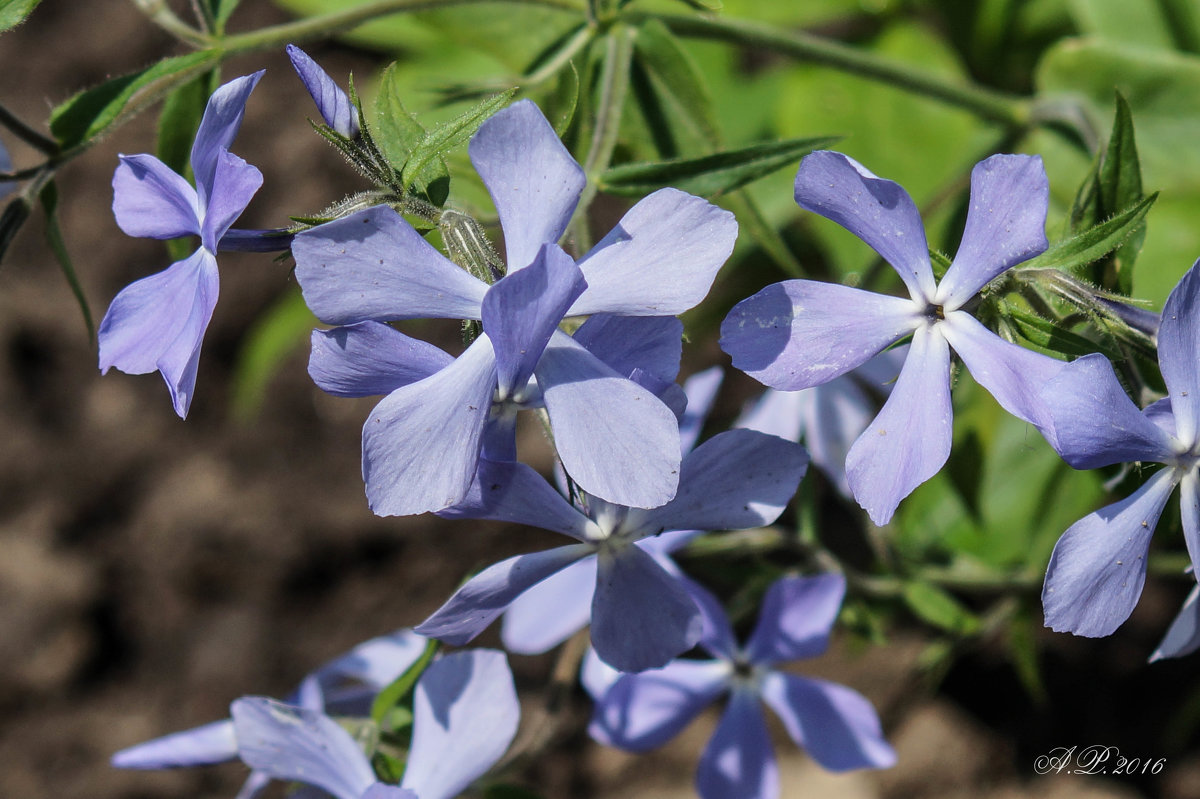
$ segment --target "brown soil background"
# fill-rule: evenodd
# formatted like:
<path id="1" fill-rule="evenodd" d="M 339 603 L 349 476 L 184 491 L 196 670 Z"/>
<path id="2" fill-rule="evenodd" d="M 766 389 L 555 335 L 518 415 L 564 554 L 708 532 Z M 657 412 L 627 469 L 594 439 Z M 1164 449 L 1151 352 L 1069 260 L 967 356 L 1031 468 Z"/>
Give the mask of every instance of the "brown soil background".
<path id="1" fill-rule="evenodd" d="M 369 637 L 418 622 L 447 596 L 467 570 L 553 541 L 535 531 L 424 518 L 378 519 L 367 510 L 359 474 L 359 431 L 371 403 L 330 399 L 311 386 L 299 351 L 274 380 L 261 411 L 249 424 L 229 418 L 228 401 L 233 360 L 247 326 L 278 297 L 296 290 L 287 268 L 266 257 L 236 254 L 221 257 L 221 298 L 206 339 L 196 398 L 186 424 L 175 417 L 159 376 L 100 375 L 78 311 L 33 219 L 21 232 L 0 269 L 0 771 L 0 797 L 78 799 L 233 797 L 246 771 L 240 764 L 172 772 L 122 772 L 108 767 L 110 753 L 132 743 L 223 717 L 232 698 L 249 693 L 284 695 L 310 668 Z M 1163 739 L 1163 720 L 1184 701 L 1196 702 L 1198 659 L 1148 668 L 1142 662 L 1183 594 L 1176 588 L 1149 592 L 1126 634 L 1095 644 L 1048 636 L 1049 704 L 1036 708 L 1021 692 L 996 651 L 974 651 L 951 672 L 939 697 L 913 687 L 920 632 L 900 633 L 889 647 L 850 652 L 841 647 L 805 670 L 854 685 L 878 703 L 902 761 L 887 773 L 833 776 L 819 771 L 776 730 L 786 797 L 1069 797 L 1200 796 L 1200 768 L 1194 727 Z M 0 102 L 36 127 L 70 93 L 176 51 L 126 0 L 45 0 L 27 24 L 0 37 Z M 354 175 L 306 126 L 309 105 L 281 51 L 243 58 L 226 65 L 227 77 L 267 67 L 234 150 L 263 171 L 267 181 L 240 225 L 272 227 L 358 187 Z M 60 172 L 62 219 L 83 285 L 97 319 L 120 287 L 169 263 L 160 244 L 123 236 L 112 219 L 110 181 L 117 153 L 154 151 L 154 124 L 147 114 Z M 703 718 L 663 752 L 642 759 L 599 749 L 582 732 L 588 705 L 577 693 L 543 758 L 512 777 L 554 799 L 562 797 L 684 797 L 714 718 Z M 1031 761 L 1052 747 L 1117 742 L 1128 755 L 1170 758 L 1157 780 L 1035 777 Z M 530 720 L 537 719 L 552 658 L 513 658 Z M 314 51 L 335 76 L 373 68 L 369 55 L 317 46 Z M 285 18 L 264 0 L 245 0 L 233 27 L 250 28 Z M 35 163 L 32 151 L 5 135 L 18 167 Z"/>

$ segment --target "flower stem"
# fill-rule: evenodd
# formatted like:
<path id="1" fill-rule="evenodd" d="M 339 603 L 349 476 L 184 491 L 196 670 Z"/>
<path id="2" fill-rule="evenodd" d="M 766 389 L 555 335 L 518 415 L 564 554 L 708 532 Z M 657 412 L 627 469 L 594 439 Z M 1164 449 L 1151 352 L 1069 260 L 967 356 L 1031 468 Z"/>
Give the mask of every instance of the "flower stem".
<path id="1" fill-rule="evenodd" d="M 58 143 L 43 135 L 23 122 L 2 105 L 0 105 L 0 125 L 2 125 L 19 138 L 46 155 L 51 156 L 57 155 L 59 151 Z"/>
<path id="2" fill-rule="evenodd" d="M 133 0 L 133 4 L 151 21 L 159 27 L 179 40 L 190 45 L 200 48 L 212 46 L 213 42 L 210 36 L 188 25 L 175 14 L 168 6 L 164 0 Z"/>

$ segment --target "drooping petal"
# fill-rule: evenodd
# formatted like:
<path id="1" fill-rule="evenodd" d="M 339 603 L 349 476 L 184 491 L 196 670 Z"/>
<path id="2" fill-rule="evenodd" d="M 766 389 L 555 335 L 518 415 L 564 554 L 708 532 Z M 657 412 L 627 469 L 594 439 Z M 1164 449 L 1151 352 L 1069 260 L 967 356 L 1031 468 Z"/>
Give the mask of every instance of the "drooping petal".
<path id="1" fill-rule="evenodd" d="M 262 184 L 263 176 L 258 169 L 232 153 L 221 151 L 217 157 L 212 193 L 209 197 L 201 229 L 202 246 L 215 253 L 219 242 L 233 223 L 239 217 Z"/>
<path id="2" fill-rule="evenodd" d="M 997 154 L 977 163 L 972 171 L 969 210 L 960 248 L 937 290 L 937 301 L 949 310 L 959 308 L 995 277 L 1010 268 L 1043 252 L 1048 246 L 1045 230 L 1049 193 L 1048 179 L 1040 156 Z"/>
<path id="3" fill-rule="evenodd" d="M 389 684 L 418 660 L 425 650 L 427 639 L 406 627 L 391 634 L 370 639 L 360 644 L 341 656 L 321 666 L 314 674 L 318 680 L 327 684 L 340 680 L 350 679 L 356 680 L 376 689 L 380 689 Z"/>
<path id="4" fill-rule="evenodd" d="M 266 71 L 262 70 L 250 75 L 233 79 L 217 89 L 210 98 L 198 129 L 191 153 L 191 163 L 196 181 L 196 188 L 200 207 L 206 207 L 213 194 L 214 178 L 220 153 L 229 150 L 241 124 L 249 95 Z"/>
<path id="5" fill-rule="evenodd" d="M 190 184 L 153 155 L 140 154 L 131 156 L 119 155 L 120 162 L 113 175 L 113 212 L 118 225 L 128 236 L 170 239 L 200 233 L 200 219 L 201 213 L 195 191 Z"/>
<path id="6" fill-rule="evenodd" d="M 310 57 L 303 50 L 289 43 L 285 49 L 293 66 L 317 107 L 319 113 L 327 125 L 347 138 L 356 138 L 359 134 L 358 113 L 345 91 Z"/>
<path id="7" fill-rule="evenodd" d="M 763 599 L 758 622 L 747 644 L 747 651 L 752 662 L 771 664 L 818 656 L 825 651 L 845 593 L 845 579 L 841 575 L 824 574 L 810 577 L 785 577 L 772 584 Z"/>
<path id="8" fill-rule="evenodd" d="M 877 525 L 887 524 L 902 499 L 940 470 L 949 456 L 952 437 L 952 418 L 949 377 L 949 351 L 946 341 L 935 328 L 922 327 L 915 332 L 907 359 L 891 394 L 878 415 L 850 449 L 846 464 L 847 481 L 855 498 Z"/>
<path id="9" fill-rule="evenodd" d="M 575 162 L 537 106 L 528 100 L 522 100 L 498 112 L 482 124 L 468 146 L 470 158 L 491 196 L 498 213 L 503 231 L 509 273 L 530 265 L 542 244 L 556 243 L 565 231 L 586 181 L 582 168 Z"/>
<path id="10" fill-rule="evenodd" d="M 359 799 L 376 780 L 370 765 L 360 747 L 341 726 L 322 713 L 288 705 L 263 697 L 245 697 L 232 702 L 231 709 L 240 757 L 250 767 L 267 773 L 276 779 L 297 781 L 319 787 L 340 799 Z"/>
<path id="11" fill-rule="evenodd" d="M 1193 565 L 1193 571 L 1200 560 L 1200 475 L 1194 466 L 1184 474 L 1181 481 L 1181 519 L 1186 547 Z"/>
<path id="12" fill-rule="evenodd" d="M 676 491 L 680 459 L 678 426 L 674 413 L 645 389 L 616 373 L 561 331 L 552 337 L 535 372 L 544 399 L 559 456 L 569 474 L 586 492 L 618 504 L 633 507 L 653 507 L 668 501 Z"/>
<path id="13" fill-rule="evenodd" d="M 130 374 L 144 374 L 160 370 L 170 390 L 175 411 L 182 418 L 186 417 L 193 396 L 199 356 L 204 334 L 217 301 L 219 285 L 216 261 L 208 251 L 200 249 L 184 260 L 177 262 L 165 270 L 130 284 L 115 297 L 98 329 L 99 365 L 102 373 L 113 367 Z"/>
<path id="14" fill-rule="evenodd" d="M 449 318 L 478 319 L 487 285 L 441 255 L 407 222 L 388 206 L 376 206 L 297 234 L 291 250 L 297 262 L 295 274 L 310 310 L 325 323 L 339 325 L 368 320 L 393 320 L 413 318 Z"/>
<path id="15" fill-rule="evenodd" d="M 513 557 L 488 567 L 459 588 L 445 604 L 415 629 L 418 633 L 457 646 L 467 643 L 499 616 L 525 590 L 596 550 L 588 544 L 573 544 L 545 551 Z"/>
<path id="16" fill-rule="evenodd" d="M 700 198 L 672 188 L 663 188 L 640 200 L 621 220 L 579 263 L 589 287 L 570 309 L 569 316 L 606 312 L 635 316 L 670 316 L 680 314 L 698 304 L 706 295 L 718 271 L 731 254 L 737 235 L 737 223 L 731 213 Z"/>
<path id="17" fill-rule="evenodd" d="M 868 700 L 848 687 L 825 681 L 800 677 L 779 672 L 770 672 L 764 678 L 760 688 L 762 698 L 779 716 L 792 739 L 826 769 L 837 772 L 861 768 L 888 768 L 896 763 L 896 754 L 884 738 L 877 712 Z"/>
<path id="18" fill-rule="evenodd" d="M 1180 657 L 1190 654 L 1200 648 L 1200 584 L 1193 587 L 1161 642 L 1150 657 L 1149 663 L 1166 658 Z"/>
<path id="19" fill-rule="evenodd" d="M 825 383 L 865 362 L 881 350 L 922 324 L 921 311 L 909 300 L 881 295 L 837 284 L 803 280 L 789 280 L 769 286 L 735 306 L 721 325 L 721 348 L 732 357 L 734 366 L 770 387 L 786 390 L 797 390 Z"/>
<path id="20" fill-rule="evenodd" d="M 430 344 L 410 337 L 383 323 L 369 321 L 328 330 L 313 330 L 311 337 L 311 353 L 308 366 L 308 373 L 316 385 L 326 392 L 339 397 L 361 397 L 387 394 L 402 386 L 425 379 L 448 367 L 455 360 L 442 350 Z"/>
<path id="21" fill-rule="evenodd" d="M 555 244 L 540 247 L 533 262 L 527 267 L 500 280 L 489 289 L 483 299 L 481 315 L 484 330 L 491 340 L 496 356 L 500 399 L 506 399 L 521 391 L 528 382 L 547 343 L 561 321 L 567 308 L 586 287 L 582 274 L 569 255 Z"/>
<path id="22" fill-rule="evenodd" d="M 509 461 L 496 461 L 485 457 L 480 459 L 477 473 L 467 493 L 458 504 L 437 512 L 442 518 L 459 519 L 484 519 L 522 524 L 559 532 L 582 541 L 598 538 L 601 532 L 591 520 L 563 498 L 542 476 L 525 464 Z"/>
<path id="23" fill-rule="evenodd" d="M 681 450 L 685 455 L 694 448 L 698 439 L 724 377 L 724 370 L 718 365 L 692 375 L 685 382 L 683 388 L 687 400 L 684 412 L 679 421 L 681 445 Z"/>
<path id="24" fill-rule="evenodd" d="M 829 151 L 815 151 L 802 160 L 795 182 L 795 200 L 801 207 L 834 221 L 863 240 L 897 271 L 913 298 L 928 300 L 933 297 L 935 286 L 923 224 L 914 202 L 904 189 L 892 181 L 879 178 L 853 159 L 840 153 Z"/>
<path id="25" fill-rule="evenodd" d="M 121 750 L 112 756 L 111 763 L 113 767 L 132 769 L 158 769 L 215 764 L 234 759 L 238 756 L 238 748 L 232 721 L 223 720 L 158 738 Z"/>
<path id="26" fill-rule="evenodd" d="M 511 672 L 504 654 L 496 650 L 479 649 L 451 654 L 436 661 L 421 675 L 415 690 L 412 745 L 401 787 L 411 790 L 422 799 L 452 799 L 483 774 L 505 753 L 517 730 L 520 710 Z"/>
<path id="27" fill-rule="evenodd" d="M 662 668 L 621 676 L 598 698 L 588 730 L 593 739 L 603 744 L 634 752 L 647 751 L 662 745 L 679 733 L 698 714 L 727 690 L 731 668 L 730 664 L 720 661 L 675 660 Z"/>
<path id="28" fill-rule="evenodd" d="M 1137 408 L 1122 388 L 1111 365 L 1104 356 L 1094 353 L 1080 358 L 1063 366 L 1056 377 L 1047 382 L 1041 393 L 1040 402 L 1047 410 L 1053 432 L 1051 443 L 1062 458 L 1075 469 L 1092 469 L 1117 463 L 1143 461 L 1162 461 L 1171 458 L 1172 444 L 1170 433 Z"/>
<path id="29" fill-rule="evenodd" d="M 779 778 L 778 769 L 762 711 L 754 694 L 745 690 L 733 691 L 729 703 L 713 735 L 701 756 L 696 775 L 696 787 L 701 799 L 779 799 Z"/>
<path id="30" fill-rule="evenodd" d="M 947 312 L 946 319 L 938 324 L 939 329 L 960 357 L 975 380 L 987 389 L 1005 410 L 1017 417 L 1038 427 L 1048 436 L 1052 435 L 1049 410 L 1041 400 L 1042 388 L 1062 370 L 1064 362 L 1002 340 L 964 311 Z"/>
<path id="31" fill-rule="evenodd" d="M 700 646 L 719 659 L 732 663 L 737 656 L 739 649 L 737 640 L 727 614 L 717 598 L 700 584 L 684 576 L 679 576 L 701 612 L 704 625 Z"/>
<path id="32" fill-rule="evenodd" d="M 596 557 L 588 556 L 566 567 L 529 588 L 511 603 L 502 620 L 501 637 L 507 651 L 521 654 L 539 654 L 557 646 L 589 623 L 596 580 Z"/>
<path id="33" fill-rule="evenodd" d="M 801 446 L 777 437 L 745 429 L 738 429 L 718 434 L 687 455 L 682 463 L 678 490 L 674 498 L 663 506 L 646 510 L 631 510 L 626 527 L 633 535 L 646 536 L 669 530 L 699 529 L 704 530 L 742 529 L 770 524 L 780 515 L 793 495 L 807 467 L 808 459 Z"/>
<path id="34" fill-rule="evenodd" d="M 599 359 L 622 376 L 629 376 L 636 368 L 667 382 L 673 382 L 679 370 L 682 345 L 683 323 L 675 317 L 624 317 L 611 314 L 595 314 L 575 331 L 573 338 Z"/>
<path id="35" fill-rule="evenodd" d="M 1158 356 L 1160 368 L 1172 402 L 1178 439 L 1189 445 L 1196 443 L 1200 426 L 1200 268 L 1199 260 L 1187 272 L 1170 294 L 1164 307 L 1159 332 Z"/>
<path id="36" fill-rule="evenodd" d="M 608 664 L 622 671 L 634 672 L 661 667 L 696 644 L 703 633 L 703 622 L 699 609 L 679 579 L 670 574 L 652 557 L 634 544 L 615 550 L 604 548 L 599 551 L 597 579 L 592 606 L 591 640 L 598 656 Z"/>
<path id="37" fill-rule="evenodd" d="M 1156 473 L 1130 497 L 1096 511 L 1073 524 L 1056 544 L 1048 566 L 1042 596 L 1046 626 L 1060 632 L 1068 632 L 1087 637 L 1102 637 L 1111 634 L 1127 619 L 1140 596 L 1145 579 L 1147 551 L 1152 533 L 1164 506 L 1178 479 L 1175 469 L 1165 468 Z"/>
<path id="38" fill-rule="evenodd" d="M 439 510 L 461 502 L 469 490 L 478 464 L 482 436 L 495 387 L 494 358 L 486 334 L 478 338 L 455 362 L 428 378 L 396 389 L 375 407 L 363 427 L 363 473 L 369 505 L 378 516 L 407 515 Z"/>

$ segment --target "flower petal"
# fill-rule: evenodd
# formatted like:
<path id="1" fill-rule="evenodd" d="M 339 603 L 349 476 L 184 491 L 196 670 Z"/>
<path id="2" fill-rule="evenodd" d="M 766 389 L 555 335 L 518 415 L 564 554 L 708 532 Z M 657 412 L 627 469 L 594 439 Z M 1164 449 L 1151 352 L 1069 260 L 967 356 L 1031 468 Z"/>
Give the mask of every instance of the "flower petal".
<path id="1" fill-rule="evenodd" d="M 730 701 L 700 759 L 696 777 L 697 791 L 703 799 L 778 799 L 780 787 L 778 769 L 763 714 L 753 693 L 745 690 L 733 691 Z"/>
<path id="2" fill-rule="evenodd" d="M 511 603 L 502 620 L 501 637 L 507 651 L 521 654 L 540 654 L 567 640 L 571 635 L 587 626 L 590 620 L 592 603 L 596 582 L 596 557 L 588 556 L 566 567 L 529 588 Z"/>
<path id="3" fill-rule="evenodd" d="M 486 335 L 480 337 L 450 365 L 424 380 L 397 388 L 375 407 L 363 427 L 363 475 L 370 507 L 378 516 L 407 515 L 443 509 L 462 501 L 470 488 L 478 463 L 482 436 L 495 387 L 494 358 Z"/>
<path id="4" fill-rule="evenodd" d="M 718 365 L 692 375 L 685 382 L 683 388 L 687 400 L 684 411 L 679 421 L 681 444 L 681 450 L 685 455 L 694 448 L 708 416 L 724 378 L 724 370 Z"/>
<path id="5" fill-rule="evenodd" d="M 322 322 L 338 325 L 373 319 L 444 318 L 478 319 L 487 285 L 441 255 L 407 222 L 388 206 L 377 206 L 297 234 L 291 250 L 297 262 L 295 273 L 309 307 Z"/>
<path id="6" fill-rule="evenodd" d="M 1050 413 L 1040 399 L 1042 389 L 1064 367 L 1064 362 L 1002 340 L 965 312 L 955 311 L 946 314 L 946 319 L 938 324 L 939 329 L 962 360 L 974 379 L 986 389 L 1005 410 L 1017 417 L 1036 426 L 1050 437 Z"/>
<path id="7" fill-rule="evenodd" d="M 1041 392 L 1040 403 L 1046 408 L 1053 434 L 1051 443 L 1062 458 L 1075 469 L 1092 469 L 1117 463 L 1143 461 L 1165 461 L 1173 454 L 1170 434 L 1134 405 L 1121 386 L 1110 363 L 1101 354 L 1091 354 L 1064 365 L 1056 377 L 1048 381 Z"/>
<path id="8" fill-rule="evenodd" d="M 453 799 L 504 755 L 517 730 L 520 710 L 511 672 L 504 654 L 496 650 L 478 649 L 451 654 L 436 660 L 421 676 L 415 690 L 412 745 L 401 787 L 414 791 L 422 799 Z"/>
<path id="9" fill-rule="evenodd" d="M 370 639 L 358 645 L 343 655 L 325 664 L 313 673 L 321 683 L 328 684 L 347 679 L 359 681 L 375 689 L 381 689 L 394 680 L 420 658 L 426 647 L 427 639 L 407 627 L 390 634 Z"/>
<path id="10" fill-rule="evenodd" d="M 200 214 L 196 192 L 189 183 L 152 154 L 120 155 L 120 162 L 113 175 L 113 212 L 119 227 L 129 236 L 167 239 L 200 234 Z"/>
<path id="11" fill-rule="evenodd" d="M 970 202 L 965 228 L 959 249 L 937 290 L 938 303 L 950 309 L 959 308 L 995 277 L 1010 268 L 1044 251 L 1048 246 L 1045 230 L 1049 193 L 1048 179 L 1040 156 L 997 154 L 980 162 L 972 169 Z"/>
<path id="12" fill-rule="evenodd" d="M 319 787 L 340 799 L 358 799 L 376 780 L 370 765 L 360 747 L 341 726 L 322 713 L 288 705 L 263 697 L 245 697 L 232 702 L 231 710 L 241 759 L 250 767 L 267 773 L 276 779 L 297 781 Z"/>
<path id="13" fill-rule="evenodd" d="M 886 524 L 903 498 L 939 471 L 948 458 L 952 437 L 952 415 L 949 378 L 949 351 L 946 341 L 935 328 L 921 327 L 914 334 L 908 357 L 890 396 L 880 412 L 851 448 L 846 461 L 847 480 L 855 498 L 877 525 Z"/>
<path id="14" fill-rule="evenodd" d="M 239 157 L 227 151 L 221 151 L 217 157 L 212 194 L 208 199 L 201 228 L 202 245 L 211 252 L 217 252 L 219 242 L 233 223 L 239 217 L 262 184 L 263 177 L 260 171 Z"/>
<path id="15" fill-rule="evenodd" d="M 898 272 L 914 299 L 928 300 L 934 296 L 935 285 L 922 221 L 914 202 L 904 189 L 892 181 L 879 178 L 853 159 L 840 153 L 829 151 L 815 151 L 802 160 L 795 182 L 795 200 L 803 208 L 838 223 L 869 245 Z"/>
<path id="16" fill-rule="evenodd" d="M 1200 259 L 1188 270 L 1169 296 L 1163 310 L 1158 340 L 1159 365 L 1171 399 L 1178 439 L 1191 446 L 1197 441 L 1200 423 L 1200 325 Z"/>
<path id="17" fill-rule="evenodd" d="M 789 502 L 806 470 L 808 459 L 802 447 L 777 437 L 750 430 L 738 429 L 718 434 L 687 455 L 682 462 L 678 492 L 673 499 L 665 505 L 647 510 L 631 510 L 626 525 L 627 530 L 642 537 L 670 530 L 733 530 L 762 526 L 774 522 Z"/>
<path id="18" fill-rule="evenodd" d="M 1182 657 L 1200 649 L 1200 584 L 1193 587 L 1164 637 L 1150 657 L 1149 663 L 1166 658 Z"/>
<path id="19" fill-rule="evenodd" d="M 1195 571 L 1196 564 L 1200 563 L 1200 475 L 1194 466 L 1184 474 L 1181 481 L 1181 520 L 1184 533 L 1185 544 Z"/>
<path id="20" fill-rule="evenodd" d="M 661 668 L 620 676 L 597 701 L 588 730 L 593 739 L 603 744 L 634 752 L 647 751 L 662 745 L 679 733 L 699 713 L 726 691 L 731 668 L 729 664 L 721 661 L 676 660 Z"/>
<path id="21" fill-rule="evenodd" d="M 827 382 L 856 367 L 922 324 L 923 317 L 911 301 L 864 291 L 842 285 L 804 280 L 789 280 L 769 286 L 735 306 L 721 325 L 721 348 L 732 356 L 734 366 L 774 389 L 797 390 Z"/>
<path id="22" fill-rule="evenodd" d="M 446 603 L 415 629 L 418 633 L 457 646 L 467 643 L 482 631 L 497 617 L 524 591 L 596 550 L 593 546 L 585 544 L 573 544 L 540 552 L 513 557 L 488 567 L 459 588 Z"/>
<path id="23" fill-rule="evenodd" d="M 762 698 L 779 716 L 792 739 L 826 769 L 837 772 L 861 768 L 888 768 L 896 763 L 896 754 L 884 738 L 877 713 L 869 701 L 857 692 L 843 685 L 771 671 L 763 680 L 761 687 Z"/>
<path id="24" fill-rule="evenodd" d="M 1068 632 L 1087 637 L 1102 637 L 1111 634 L 1127 619 L 1140 596 L 1145 579 L 1146 557 L 1151 536 L 1164 506 L 1179 478 L 1174 469 L 1164 468 L 1156 473 L 1130 497 L 1096 511 L 1073 524 L 1057 542 L 1048 566 L 1042 596 L 1046 626 L 1060 632 Z"/>
<path id="25" fill-rule="evenodd" d="M 720 602 L 714 595 L 698 583 L 686 577 L 680 576 L 682 581 L 701 612 L 704 626 L 700 645 L 715 657 L 733 663 L 739 651 L 739 646 L 728 616 Z"/>
<path id="26" fill-rule="evenodd" d="M 628 377 L 636 368 L 665 382 L 673 382 L 678 374 L 682 347 L 683 323 L 675 317 L 634 317 L 609 314 L 597 314 L 590 317 L 575 332 L 572 338 L 619 374 Z"/>
<path id="27" fill-rule="evenodd" d="M 288 44 L 285 49 L 293 66 L 312 98 L 321 116 L 327 125 L 347 138 L 356 138 L 359 134 L 358 113 L 345 91 L 310 57 L 303 50 L 292 44 Z"/>
<path id="28" fill-rule="evenodd" d="M 316 385 L 329 394 L 342 397 L 361 397 L 387 394 L 398 388 L 430 377 L 453 363 L 454 359 L 442 350 L 430 344 L 410 337 L 383 323 L 369 321 L 328 330 L 313 330 L 311 337 L 311 353 L 308 366 L 308 373 Z"/>
<path id="29" fill-rule="evenodd" d="M 693 647 L 699 640 L 704 629 L 700 611 L 679 579 L 670 574 L 651 556 L 634 544 L 615 551 L 606 547 L 599 551 L 597 580 L 592 607 L 591 639 L 598 656 L 608 664 L 622 671 L 633 672 L 664 666 L 673 658 Z"/>
<path id="30" fill-rule="evenodd" d="M 205 332 L 218 297 L 219 283 L 216 262 L 212 254 L 200 248 L 185 260 L 177 262 L 165 270 L 130 284 L 115 297 L 98 329 L 99 365 L 102 373 L 113 367 L 129 374 L 144 374 L 160 370 L 170 390 L 175 411 L 182 418 L 186 417 L 193 396 L 199 356 Z"/>
<path id="31" fill-rule="evenodd" d="M 845 596 L 845 579 L 841 575 L 824 574 L 810 577 L 786 577 L 778 580 L 770 586 L 763 600 L 758 622 L 747 644 L 747 651 L 752 662 L 770 664 L 818 656 L 827 649 L 829 637 Z"/>
<path id="32" fill-rule="evenodd" d="M 233 723 L 229 720 L 222 720 L 158 738 L 121 750 L 112 756 L 111 763 L 113 767 L 133 769 L 158 769 L 215 764 L 238 758 L 238 749 Z"/>
<path id="33" fill-rule="evenodd" d="M 556 243 L 565 231 L 586 181 L 583 171 L 564 146 L 540 110 L 530 100 L 521 100 L 498 112 L 482 124 L 468 146 L 470 158 L 491 196 L 498 213 L 503 231 L 509 273 L 514 272 L 530 264 L 543 244 Z"/>
<path id="34" fill-rule="evenodd" d="M 586 492 L 628 507 L 652 507 L 668 501 L 676 491 L 680 458 L 678 423 L 670 409 L 645 389 L 615 373 L 567 335 L 557 332 L 551 339 L 535 372 L 547 408 L 558 454 L 567 472 Z"/>
<path id="35" fill-rule="evenodd" d="M 628 211 L 617 225 L 579 262 L 589 287 L 572 307 L 568 315 L 583 315 L 601 312 L 610 312 L 633 316 L 674 316 L 694 307 L 705 297 L 718 271 L 731 254 L 737 235 L 737 223 L 731 213 L 700 198 L 672 188 L 663 188 L 649 195 Z"/>
<path id="36" fill-rule="evenodd" d="M 488 290 L 483 299 L 481 315 L 484 330 L 491 340 L 496 356 L 500 400 L 506 399 L 521 391 L 528 382 L 550 338 L 562 320 L 566 309 L 586 287 L 582 274 L 569 255 L 555 244 L 540 247 L 533 262 L 528 267 L 501 279 Z"/>
<path id="37" fill-rule="evenodd" d="M 217 89 L 210 97 L 198 129 L 191 153 L 191 163 L 196 181 L 196 188 L 200 207 L 206 207 L 213 194 L 214 179 L 221 151 L 228 151 L 241 125 L 249 95 L 266 71 L 261 70 L 250 75 L 233 79 Z"/>

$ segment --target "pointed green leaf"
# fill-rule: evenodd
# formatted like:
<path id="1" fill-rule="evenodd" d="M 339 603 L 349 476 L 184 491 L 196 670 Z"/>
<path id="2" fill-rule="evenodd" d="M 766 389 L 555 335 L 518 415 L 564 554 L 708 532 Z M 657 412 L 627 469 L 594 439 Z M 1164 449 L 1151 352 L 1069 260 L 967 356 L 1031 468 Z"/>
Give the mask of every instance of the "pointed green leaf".
<path id="1" fill-rule="evenodd" d="M 1039 348 L 1074 358 L 1089 354 L 1100 350 L 1111 358 L 1118 359 L 1123 355 L 1102 343 L 1091 340 L 1065 329 L 1060 324 L 1015 308 L 1008 303 L 1001 305 L 1001 313 L 1022 337 Z"/>
<path id="2" fill-rule="evenodd" d="M 1118 92 L 1116 96 L 1116 109 L 1113 126 L 1103 163 L 1098 174 L 1098 185 L 1105 216 L 1130 206 L 1143 198 L 1141 171 L 1135 139 L 1131 110 L 1125 98 Z M 1136 227 L 1115 251 L 1110 268 L 1114 274 L 1110 280 L 1107 275 L 1101 277 L 1101 286 L 1113 288 L 1128 296 L 1133 290 L 1133 266 L 1145 236 L 1145 222 Z"/>
<path id="3" fill-rule="evenodd" d="M 785 166 L 795 166 L 804 155 L 837 141 L 839 137 L 826 137 L 764 142 L 739 149 L 697 158 L 677 159 L 662 162 L 622 165 L 608 169 L 600 176 L 600 188 L 609 193 L 628 196 L 641 196 L 668 185 L 697 195 L 709 197 L 738 188 Z"/>
<path id="4" fill-rule="evenodd" d="M 392 709 L 403 702 L 412 692 L 418 679 L 433 660 L 442 645 L 438 640 L 430 638 L 427 642 L 424 652 L 409 668 L 391 683 L 382 689 L 373 702 L 370 715 L 377 723 L 381 723 Z"/>
<path id="5" fill-rule="evenodd" d="M 981 625 L 979 618 L 948 592 L 930 583 L 921 581 L 912 581 L 904 585 L 902 596 L 909 609 L 919 618 L 929 624 L 952 633 L 960 635 L 969 635 L 979 630 Z"/>
<path id="6" fill-rule="evenodd" d="M 1033 614 L 1026 612 L 1017 612 L 1009 623 L 1007 631 L 1007 653 L 1019 680 L 1029 697 L 1037 704 L 1043 704 L 1047 698 L 1045 685 L 1042 679 L 1038 661 L 1037 631 L 1039 625 L 1034 621 Z"/>
<path id="7" fill-rule="evenodd" d="M 7 31 L 24 21 L 40 2 L 40 0 L 0 0 L 0 31 Z"/>
<path id="8" fill-rule="evenodd" d="M 65 278 L 79 306 L 88 333 L 89 343 L 94 339 L 94 322 L 89 306 L 71 259 L 57 218 L 57 204 L 58 200 L 56 184 L 51 180 L 42 190 L 40 197 L 45 216 L 45 237 L 59 264 Z"/>
<path id="9" fill-rule="evenodd" d="M 1066 270 L 1074 270 L 1091 263 L 1113 251 L 1128 239 L 1141 224 L 1159 194 L 1154 193 L 1108 220 L 1070 238 L 1056 242 L 1040 255 L 1025 263 L 1023 267 L 1048 267 Z"/>
<path id="10" fill-rule="evenodd" d="M 564 138 L 574 118 L 579 102 L 581 87 L 579 71 L 573 60 L 569 65 L 569 69 L 562 70 L 554 91 L 547 102 L 547 116 L 552 122 L 555 132 L 560 138 Z"/>
<path id="11" fill-rule="evenodd" d="M 457 117 L 442 124 L 433 130 L 426 133 L 422 140 L 415 145 L 403 170 L 404 182 L 408 185 L 421 178 L 426 168 L 449 151 L 465 143 L 478 129 L 483 122 L 510 102 L 518 89 L 512 88 L 483 101 Z"/>
<path id="12" fill-rule="evenodd" d="M 234 11 L 239 6 L 241 0 L 210 0 L 210 6 L 216 25 L 216 31 L 219 33 L 223 32 L 226 23 Z"/>
<path id="13" fill-rule="evenodd" d="M 405 108 L 401 98 L 398 64 L 393 62 L 383 72 L 375 102 L 375 122 L 371 130 L 372 136 L 392 165 L 398 172 L 408 160 L 414 148 L 425 137 L 425 130 L 410 112 Z"/>
<path id="14" fill-rule="evenodd" d="M 219 62 L 220 54 L 214 50 L 205 50 L 163 60 L 143 70 L 114 78 L 96 87 L 80 92 L 51 111 L 50 130 L 64 149 L 69 149 L 103 135 L 119 117 L 135 114 L 161 97 L 163 93 L 205 72 Z"/>
<path id="15" fill-rule="evenodd" d="M 720 139 L 713 103 L 698 67 L 676 38 L 661 21 L 651 18 L 638 27 L 635 42 L 635 57 L 655 89 L 661 114 L 666 117 L 667 124 L 683 125 L 691 129 L 691 135 L 697 136 L 710 147 L 716 146 Z"/>

